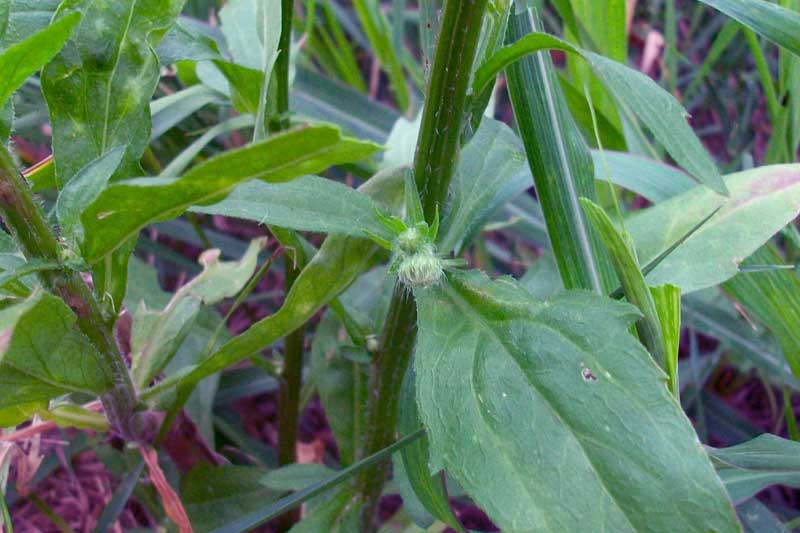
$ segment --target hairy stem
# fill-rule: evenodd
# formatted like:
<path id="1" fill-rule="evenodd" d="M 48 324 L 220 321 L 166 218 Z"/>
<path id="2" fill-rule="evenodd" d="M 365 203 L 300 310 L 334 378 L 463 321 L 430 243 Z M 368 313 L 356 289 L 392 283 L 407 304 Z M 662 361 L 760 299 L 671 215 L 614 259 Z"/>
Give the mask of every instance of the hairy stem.
<path id="1" fill-rule="evenodd" d="M 414 166 L 416 182 L 421 195 L 426 220 L 431 224 L 441 203 L 446 199 L 450 181 L 457 163 L 462 131 L 467 118 L 468 100 L 467 92 L 486 6 L 488 0 L 449 0 L 445 5 L 430 82 L 428 86 Z M 412 295 L 405 287 L 398 285 L 395 289 L 382 336 L 382 346 L 371 369 L 369 390 L 371 395 L 367 423 L 368 432 L 360 455 L 366 457 L 388 446 L 395 439 L 398 411 L 398 400 L 404 375 L 410 362 L 416 338 L 416 309 Z M 362 504 L 362 531 L 374 530 L 373 517 L 377 502 L 386 479 L 388 464 L 384 462 L 374 468 L 363 472 L 357 480 L 357 493 Z"/>
<path id="2" fill-rule="evenodd" d="M 38 275 L 41 282 L 46 288 L 61 298 L 76 314 L 78 328 L 93 344 L 114 376 L 114 387 L 100 398 L 110 423 L 124 438 L 135 440 L 138 432 L 132 423 L 132 413 L 138 402 L 135 389 L 125 362 L 118 348 L 108 321 L 104 319 L 100 307 L 79 273 L 65 267 L 60 269 L 41 271 Z M 4 222 L 28 259 L 37 259 L 53 262 L 61 262 L 61 247 L 57 237 L 24 179 L 18 171 L 8 150 L 0 145 L 0 212 Z"/>

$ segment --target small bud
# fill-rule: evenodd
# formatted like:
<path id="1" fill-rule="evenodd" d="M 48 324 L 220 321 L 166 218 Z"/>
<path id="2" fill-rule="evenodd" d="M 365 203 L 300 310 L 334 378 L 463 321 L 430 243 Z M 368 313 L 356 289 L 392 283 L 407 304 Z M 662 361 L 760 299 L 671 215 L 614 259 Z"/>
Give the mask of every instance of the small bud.
<path id="1" fill-rule="evenodd" d="M 443 263 L 441 259 L 435 255 L 435 251 L 432 245 L 426 244 L 418 252 L 403 258 L 398 268 L 397 272 L 400 279 L 404 284 L 413 288 L 428 288 L 436 284 L 441 278 L 443 274 Z"/>

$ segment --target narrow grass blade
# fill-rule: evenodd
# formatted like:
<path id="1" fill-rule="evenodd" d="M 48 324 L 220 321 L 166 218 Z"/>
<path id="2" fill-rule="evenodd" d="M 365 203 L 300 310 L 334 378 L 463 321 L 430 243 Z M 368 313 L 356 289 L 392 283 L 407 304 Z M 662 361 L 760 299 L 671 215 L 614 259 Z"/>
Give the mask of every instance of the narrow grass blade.
<path id="1" fill-rule="evenodd" d="M 776 44 L 800 56 L 800 33 L 798 29 L 800 25 L 800 14 L 764 0 L 699 0 L 702 2 L 718 10 L 741 23 Z"/>
<path id="2" fill-rule="evenodd" d="M 636 322 L 636 328 L 640 339 L 652 356 L 662 368 L 666 369 L 667 360 L 665 344 L 661 328 L 661 324 L 654 300 L 637 261 L 630 236 L 627 232 L 621 232 L 616 228 L 611 220 L 601 207 L 582 197 L 581 202 L 584 211 L 608 249 L 618 277 L 627 300 L 638 308 L 643 317 Z"/>
<path id="3" fill-rule="evenodd" d="M 741 303 L 748 315 L 766 326 L 775 336 L 795 376 L 800 376 L 800 332 L 797 326 L 800 322 L 800 281 L 792 270 L 772 270 L 738 274 L 723 285 L 724 291 Z M 745 267 L 751 265 L 776 264 L 783 261 L 773 245 L 767 245 L 759 250 L 744 262 Z"/>
<path id="4" fill-rule="evenodd" d="M 509 92 L 518 126 L 526 151 L 548 229 L 550 239 L 564 283 L 567 288 L 584 288 L 603 293 L 611 268 L 607 261 L 599 262 L 593 236 L 582 215 L 578 197 L 596 198 L 593 163 L 590 153 L 571 116 L 559 87 L 549 55 L 542 53 L 526 57 L 516 63 L 506 62 Z M 509 26 L 510 39 L 523 39 L 535 28 L 532 14 L 513 16 Z"/>
<path id="5" fill-rule="evenodd" d="M 111 499 L 105 507 L 94 529 L 95 533 L 103 533 L 111 530 L 112 525 L 116 522 L 123 510 L 128 500 L 135 489 L 144 466 L 144 461 L 140 460 L 124 478 L 115 491 Z"/>
<path id="6" fill-rule="evenodd" d="M 302 490 L 294 493 L 250 514 L 246 515 L 223 527 L 214 530 L 213 533 L 236 533 L 250 529 L 286 512 L 297 507 L 312 498 L 344 482 L 363 470 L 372 466 L 388 457 L 393 453 L 402 449 L 426 433 L 424 429 L 420 429 L 398 440 L 393 444 L 326 479 L 309 486 Z"/>

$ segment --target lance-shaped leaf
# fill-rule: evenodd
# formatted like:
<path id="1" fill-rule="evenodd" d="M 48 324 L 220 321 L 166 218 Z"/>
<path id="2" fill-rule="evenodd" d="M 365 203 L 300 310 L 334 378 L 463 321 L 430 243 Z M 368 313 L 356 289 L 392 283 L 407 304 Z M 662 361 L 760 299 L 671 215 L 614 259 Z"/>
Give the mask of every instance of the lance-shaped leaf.
<path id="1" fill-rule="evenodd" d="M 145 386 L 168 364 L 191 329 L 202 307 L 215 304 L 226 298 L 235 296 L 246 284 L 256 269 L 259 254 L 266 242 L 265 238 L 252 241 L 241 261 L 225 262 L 219 261 L 220 251 L 216 249 L 208 250 L 201 255 L 199 261 L 203 266 L 203 271 L 176 292 L 168 304 L 162 310 L 151 310 L 142 300 L 134 314 L 131 341 L 131 353 L 134 381 L 139 386 Z"/>
<path id="2" fill-rule="evenodd" d="M 611 289 L 613 275 L 610 264 L 603 248 L 582 215 L 579 200 L 580 196 L 596 200 L 593 165 L 589 149 L 577 128 L 559 86 L 550 56 L 544 53 L 524 58 L 515 64 L 509 64 L 507 71 L 509 93 L 546 223 L 550 241 L 565 287 L 590 289 L 600 293 Z M 534 28 L 534 17 L 520 14 L 512 18 L 508 34 L 522 42 Z"/>
<path id="3" fill-rule="evenodd" d="M 78 0 L 62 4 L 56 14 L 57 19 L 75 12 L 82 13 L 82 21 L 65 47 L 43 71 L 42 86 L 48 105 L 53 132 L 53 143 L 57 182 L 61 187 L 81 168 L 115 146 L 126 146 L 125 156 L 115 176 L 126 177 L 140 174 L 139 161 L 150 136 L 150 119 L 149 104 L 160 74 L 158 60 L 153 50 L 180 12 L 184 0 Z"/>
<path id="4" fill-rule="evenodd" d="M 428 513 L 457 531 L 463 531 L 454 515 L 450 506 L 442 473 L 438 472 L 431 473 L 428 467 L 429 455 L 429 446 L 427 436 L 423 436 L 415 442 L 406 447 L 400 454 L 403 470 L 413 493 Z M 398 431 L 402 434 L 407 434 L 421 426 L 416 399 L 416 378 L 413 367 L 410 367 L 404 379 L 399 402 Z M 406 499 L 401 486 L 401 495 Z"/>
<path id="5" fill-rule="evenodd" d="M 665 352 L 665 367 L 669 380 L 669 388 L 679 399 L 678 364 L 681 330 L 681 299 L 680 288 L 668 284 L 650 288 L 656 310 L 660 323 Z"/>
<path id="6" fill-rule="evenodd" d="M 699 0 L 702 2 L 718 10 L 745 25 L 774 43 L 800 56 L 800 36 L 796 30 L 800 25 L 800 16 L 797 12 L 763 0 Z"/>
<path id="7" fill-rule="evenodd" d="M 719 449 L 710 448 L 709 453 L 718 464 L 719 472 L 732 499 L 736 502 L 742 502 L 770 485 L 777 484 L 800 487 L 800 443 L 768 434 L 763 434 L 750 441 L 732 447 Z"/>
<path id="8" fill-rule="evenodd" d="M 457 171 L 451 182 L 448 202 L 443 215 L 439 246 L 442 253 L 453 251 L 457 254 L 470 242 L 499 207 L 532 185 L 530 174 L 525 167 L 525 156 L 518 139 L 506 124 L 484 117 L 476 134 L 463 149 Z"/>
<path id="9" fill-rule="evenodd" d="M 342 137 L 338 129 L 328 126 L 316 126 L 291 131 L 243 148 L 226 152 L 195 167 L 180 178 L 139 178 L 115 184 L 105 189 L 81 216 L 86 235 L 82 248 L 86 260 L 93 263 L 110 253 L 148 224 L 177 217 L 194 205 L 203 205 L 220 201 L 239 183 L 253 179 L 259 179 L 269 182 L 285 182 L 305 174 L 319 172 L 333 165 L 361 160 L 379 149 L 375 144 Z"/>
<path id="10" fill-rule="evenodd" d="M 418 405 L 430 439 L 431 471 L 446 469 L 504 531 L 583 531 L 590 520 L 593 529 L 611 531 L 639 531 L 734 532 L 739 530 L 732 506 L 688 419 L 664 385 L 665 376 L 627 329 L 640 316 L 632 306 L 584 291 L 566 291 L 545 302 L 534 301 L 522 287 L 508 277 L 494 282 L 479 272 L 450 273 L 447 280 L 432 288 L 415 291 L 418 309 L 419 338 L 415 360 Z"/>
<path id="11" fill-rule="evenodd" d="M 795 375 L 800 377 L 800 333 L 797 326 L 800 321 L 800 280 L 793 270 L 765 270 L 752 272 L 741 272 L 725 283 L 722 288 L 743 305 L 748 315 L 766 326 L 774 335 Z M 783 259 L 772 245 L 767 245 L 760 249 L 742 264 L 749 267 L 777 265 L 783 264 Z"/>
<path id="12" fill-rule="evenodd" d="M 48 26 L 51 22 L 52 17 L 62 0 L 6 0 L 0 4 L 0 51 L 26 39 L 32 35 Z"/>
<path id="13" fill-rule="evenodd" d="M 650 285 L 669 283 L 679 287 L 684 294 L 724 282 L 738 273 L 738 265 L 783 227 L 796 217 L 800 208 L 800 165 L 781 165 L 763 167 L 727 176 L 725 180 L 731 196 L 727 199 L 703 187 L 698 187 L 645 210 L 633 214 L 624 224 L 633 237 L 641 264 L 648 264 L 720 206 L 720 211 L 709 220 L 660 263 L 646 278 Z"/>
<path id="14" fill-rule="evenodd" d="M 633 69 L 597 54 L 585 51 L 553 36 L 541 33 L 531 33 L 498 51 L 479 68 L 474 77 L 473 90 L 478 91 L 491 82 L 500 71 L 526 55 L 548 49 L 556 49 L 576 54 L 585 59 L 613 97 L 619 111 L 641 120 L 676 161 L 693 176 L 712 189 L 722 194 L 728 193 L 714 162 L 686 121 L 687 113 L 674 97 L 664 90 L 649 77 Z"/>
<path id="15" fill-rule="evenodd" d="M 581 205 L 588 218 L 608 249 L 626 299 L 632 304 L 636 306 L 643 315 L 641 319 L 636 322 L 636 328 L 640 339 L 661 367 L 666 369 L 666 347 L 664 341 L 659 318 L 651 292 L 646 283 L 636 256 L 630 236 L 626 231 L 619 231 L 601 207 L 587 199 L 581 198 Z"/>
<path id="16" fill-rule="evenodd" d="M 194 212 L 223 215 L 291 229 L 363 237 L 365 230 L 390 240 L 393 236 L 382 223 L 376 212 L 376 206 L 369 197 L 337 181 L 314 176 L 302 176 L 289 182 L 276 184 L 254 181 L 241 184 L 224 200 L 216 204 L 190 208 Z"/>
<path id="17" fill-rule="evenodd" d="M 23 412 L 34 403 L 44 402 L 69 392 L 80 392 L 92 395 L 101 395 L 113 384 L 111 375 L 104 366 L 102 359 L 87 338 L 72 327 L 77 318 L 73 311 L 59 298 L 37 289 L 27 300 L 0 311 L 0 387 L 4 391 L 0 398 L 0 409 L 16 408 Z"/>
<path id="18" fill-rule="evenodd" d="M 0 72 L 4 73 L 0 81 L 0 106 L 4 105 L 13 92 L 24 83 L 27 78 L 37 71 L 57 53 L 69 37 L 80 18 L 79 13 L 72 13 L 21 42 L 4 51 L 0 56 Z"/>
<path id="19" fill-rule="evenodd" d="M 124 155 L 124 147 L 118 147 L 107 152 L 81 169 L 75 176 L 60 192 L 56 205 L 56 212 L 62 236 L 72 245 L 77 247 L 84 237 L 84 232 L 80 217 L 82 211 L 98 197 L 121 162 Z"/>

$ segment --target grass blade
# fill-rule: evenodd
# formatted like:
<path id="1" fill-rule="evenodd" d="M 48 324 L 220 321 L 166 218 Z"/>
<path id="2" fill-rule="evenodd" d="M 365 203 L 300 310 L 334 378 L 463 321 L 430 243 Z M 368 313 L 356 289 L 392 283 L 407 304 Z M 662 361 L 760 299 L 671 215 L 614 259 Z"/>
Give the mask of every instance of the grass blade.
<path id="1" fill-rule="evenodd" d="M 386 448 L 340 471 L 336 474 L 322 481 L 311 485 L 250 514 L 244 516 L 224 527 L 216 529 L 212 533 L 236 533 L 250 529 L 299 506 L 310 499 L 344 482 L 363 470 L 372 466 L 388 457 L 393 453 L 402 449 L 413 442 L 425 433 L 425 429 L 420 429 L 402 438 Z"/>
<path id="2" fill-rule="evenodd" d="M 593 163 L 588 148 L 579 133 L 569 112 L 552 67 L 552 62 L 547 54 L 542 53 L 524 58 L 507 68 L 508 87 L 515 115 L 542 206 L 551 242 L 566 288 L 584 288 L 604 293 L 604 269 L 610 270 L 610 265 L 603 267 L 598 263 L 591 233 L 583 218 L 578 201 L 579 197 L 596 198 Z M 534 29 L 532 14 L 512 16 L 509 29 L 511 38 L 522 39 Z"/>

